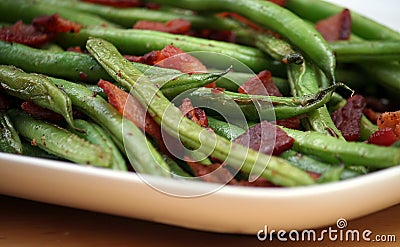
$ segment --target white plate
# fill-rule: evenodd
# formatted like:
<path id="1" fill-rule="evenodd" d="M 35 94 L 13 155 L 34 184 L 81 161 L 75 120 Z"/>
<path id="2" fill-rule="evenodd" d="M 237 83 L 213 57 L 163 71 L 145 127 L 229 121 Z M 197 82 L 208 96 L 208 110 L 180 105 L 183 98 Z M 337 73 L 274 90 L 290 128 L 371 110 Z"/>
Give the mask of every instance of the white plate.
<path id="1" fill-rule="evenodd" d="M 400 187 L 400 166 L 346 181 L 324 185 L 299 188 L 249 188 L 226 186 L 214 193 L 204 196 L 192 198 L 175 197 L 162 193 L 143 182 L 136 174 L 81 166 L 67 163 L 0 153 L 0 193 L 50 203 L 163 223 L 196 229 L 219 232 L 255 234 L 266 226 L 274 230 L 310 229 L 335 224 L 340 217 L 348 220 L 365 215 L 396 204 L 400 202 L 400 195 L 396 189 Z M 399 15 L 393 15 L 397 20 L 390 18 L 389 14 L 379 15 L 378 7 L 383 8 L 386 2 L 397 4 L 396 0 L 379 1 L 379 6 L 371 6 L 372 0 L 367 4 L 363 0 L 345 1 L 334 0 L 359 10 L 399 30 Z M 205 183 L 173 181 L 169 179 L 147 177 L 148 181 L 160 187 L 183 194 L 200 193 L 205 186 L 211 186 Z M 365 6 L 373 7 L 365 12 Z M 389 11 L 399 9 L 391 7 Z"/>

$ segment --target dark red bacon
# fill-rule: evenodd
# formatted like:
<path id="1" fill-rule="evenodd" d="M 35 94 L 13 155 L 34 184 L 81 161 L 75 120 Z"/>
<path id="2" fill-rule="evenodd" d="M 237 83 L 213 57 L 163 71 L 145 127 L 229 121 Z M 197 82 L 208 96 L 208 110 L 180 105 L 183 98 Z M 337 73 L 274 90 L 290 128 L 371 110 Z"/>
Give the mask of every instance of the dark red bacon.
<path id="1" fill-rule="evenodd" d="M 316 28 L 322 35 L 327 41 L 346 40 L 350 39 L 351 29 L 351 17 L 350 10 L 346 9 L 343 10 L 343 11 L 326 19 L 318 21 L 316 24 Z"/>
<path id="2" fill-rule="evenodd" d="M 191 25 L 192 24 L 188 21 L 183 19 L 175 19 L 164 23 L 160 22 L 149 21 L 145 20 L 141 20 L 135 23 L 136 24 L 132 27 L 135 29 L 151 30 L 170 33 L 175 34 L 186 34 L 190 31 Z"/>
<path id="3" fill-rule="evenodd" d="M 244 94 L 263 95 L 278 96 L 282 96 L 281 92 L 279 90 L 276 86 L 273 81 L 272 75 L 270 71 L 264 70 L 257 74 L 257 76 L 251 78 L 246 81 L 243 85 L 239 87 L 238 92 Z"/>

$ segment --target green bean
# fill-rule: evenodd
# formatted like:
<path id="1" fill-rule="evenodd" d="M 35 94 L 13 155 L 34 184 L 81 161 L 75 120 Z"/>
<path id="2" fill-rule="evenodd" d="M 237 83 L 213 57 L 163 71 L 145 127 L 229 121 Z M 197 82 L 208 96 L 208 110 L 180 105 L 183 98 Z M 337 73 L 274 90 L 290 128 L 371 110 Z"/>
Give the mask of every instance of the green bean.
<path id="1" fill-rule="evenodd" d="M 318 90 L 318 84 L 316 76 L 316 68 L 309 63 L 304 63 L 301 65 L 288 65 L 288 71 L 289 83 L 292 91 L 292 95 L 297 96 L 301 96 L 317 92 Z M 340 132 L 336 127 L 331 118 L 326 106 L 325 105 L 313 111 L 307 112 L 307 117 L 301 120 L 306 129 L 315 131 L 329 135 L 333 135 L 341 139 L 344 139 Z"/>
<path id="2" fill-rule="evenodd" d="M 114 81 L 95 60 L 90 55 L 72 52 L 59 52 L 42 50 L 15 43 L 8 43 L 0 40 L 0 63 L 14 65 L 28 72 L 40 73 L 60 78 L 76 81 L 82 81 L 90 83 L 97 83 L 100 78 L 105 80 Z M 194 74 L 188 75 L 177 70 L 161 68 L 137 63 L 135 66 L 143 73 L 145 73 L 153 83 L 160 87 L 163 92 L 170 97 L 172 97 L 191 88 L 203 86 L 216 80 L 225 74 L 228 71 L 219 71 L 214 73 Z"/>
<path id="3" fill-rule="evenodd" d="M 28 100 L 33 102 L 37 105 L 53 111 L 62 115 L 71 127 L 74 127 L 73 123 L 72 108 L 71 102 L 69 98 L 66 94 L 51 83 L 45 76 L 37 74 L 28 74 L 13 66 L 4 65 L 0 65 L 0 86 L 4 89 L 6 93 L 24 100 Z"/>
<path id="4" fill-rule="evenodd" d="M 301 50 L 305 54 L 317 65 L 322 69 L 332 83 L 335 81 L 334 76 L 336 62 L 332 51 L 329 46 L 320 34 L 315 29 L 311 27 L 295 14 L 269 1 L 246 0 L 221 0 L 217 1 L 211 0 L 181 0 L 177 1 L 169 0 L 155 0 L 153 2 L 185 8 L 198 11 L 208 11 L 212 10 L 221 11 L 229 11 L 237 13 L 251 20 L 280 34 Z"/>
<path id="5" fill-rule="evenodd" d="M 396 62 L 374 62 L 376 63 L 368 62 L 364 62 L 366 63 L 361 63 L 357 65 L 369 76 L 374 79 L 388 89 L 398 97 L 400 90 L 400 65 Z"/>
<path id="6" fill-rule="evenodd" d="M 0 111 L 0 151 L 8 153 L 21 154 L 23 149 L 22 146 L 21 141 L 18 134 L 13 125 L 8 115 L 4 112 Z"/>
<path id="7" fill-rule="evenodd" d="M 339 166 L 332 167 L 325 173 L 320 176 L 317 181 L 319 183 L 327 183 L 339 181 L 342 174 L 344 170 L 344 166 L 343 165 L 339 165 Z"/>
<path id="8" fill-rule="evenodd" d="M 228 139 L 228 140 L 232 141 L 239 136 L 244 133 L 245 133 L 245 130 L 233 124 L 222 121 L 217 119 L 213 117 L 208 116 L 208 121 L 209 127 L 213 129 L 215 132 L 217 134 Z"/>
<path id="9" fill-rule="evenodd" d="M 251 29 L 245 28 L 236 28 L 235 32 L 238 42 L 248 45 L 254 46 L 258 48 L 268 54 L 273 58 L 279 61 L 286 63 L 292 63 L 299 64 L 303 63 L 304 59 L 302 55 L 298 52 L 294 50 L 290 44 L 285 41 L 265 32 L 259 32 Z"/>
<path id="10" fill-rule="evenodd" d="M 171 170 L 172 175 L 174 178 L 179 177 L 192 177 L 192 176 L 178 165 L 176 161 L 166 155 L 163 155 L 163 158 L 170 168 Z"/>
<path id="11" fill-rule="evenodd" d="M 358 42 L 348 41 L 338 41 L 334 42 L 329 43 L 332 49 L 334 50 L 336 58 L 338 62 L 355 62 L 378 61 L 391 61 L 400 60 L 400 45 L 399 41 L 362 41 Z"/>
<path id="12" fill-rule="evenodd" d="M 183 117 L 182 113 L 167 100 L 155 86 L 150 83 L 146 82 L 142 75 L 133 65 L 123 58 L 115 47 L 110 43 L 104 40 L 92 38 L 88 40 L 86 47 L 89 51 L 104 68 L 117 81 L 127 88 L 132 89 L 131 94 L 141 102 L 150 114 L 162 127 L 166 131 L 171 135 L 182 140 L 184 144 L 195 150 L 203 150 L 220 160 L 224 160 L 230 165 L 247 173 L 254 172 L 264 177 L 274 183 L 284 186 L 289 186 L 313 184 L 314 182 L 309 175 L 291 165 L 282 159 L 275 157 L 270 157 L 251 150 L 241 145 L 231 142 L 208 131 L 203 131 L 204 129 L 187 118 Z M 229 151 L 234 149 L 234 153 Z"/>
<path id="13" fill-rule="evenodd" d="M 10 109 L 8 113 L 16 129 L 20 135 L 35 145 L 36 145 L 47 152 L 77 163 L 109 168 L 111 155 L 106 150 L 102 150 L 99 146 L 91 144 L 59 126 L 35 119 L 28 114 L 20 110 Z"/>
<path id="14" fill-rule="evenodd" d="M 280 157 L 284 158 L 291 162 L 292 164 L 297 166 L 303 170 L 313 172 L 319 174 L 324 174 L 329 171 L 332 167 L 335 167 L 335 165 L 325 163 L 321 161 L 311 157 L 298 152 L 292 150 L 288 150 L 280 155 Z M 343 180 L 359 176 L 365 174 L 365 172 L 357 171 L 352 170 L 344 167 L 343 171 L 340 176 L 340 179 Z"/>
<path id="15" fill-rule="evenodd" d="M 99 146 L 104 150 L 111 153 L 111 168 L 115 170 L 119 170 L 126 171 L 127 169 L 124 159 L 120 152 L 114 143 L 105 131 L 99 126 L 97 124 L 80 119 L 74 119 L 74 123 L 76 127 L 85 131 L 84 133 L 70 129 L 71 132 L 84 139 L 90 143 L 95 144 Z"/>
<path id="16" fill-rule="evenodd" d="M 166 22 L 175 19 L 184 19 L 190 22 L 192 27 L 202 29 L 211 27 L 215 30 L 229 30 L 237 27 L 233 23 L 221 18 L 214 16 L 200 16 L 193 13 L 187 13 L 183 12 L 177 13 L 160 9 L 154 10 L 143 8 L 118 8 L 81 2 L 82 1 L 59 1 L 55 0 L 45 1 L 39 1 L 47 4 L 75 10 L 100 16 L 105 19 L 130 29 L 137 21 L 142 20 L 161 22 Z"/>
<path id="17" fill-rule="evenodd" d="M 330 3 L 324 1 L 316 0 L 287 0 L 285 7 L 292 11 L 301 17 L 310 20 L 314 22 L 331 16 L 338 13 L 343 10 L 343 7 Z M 363 38 L 371 40 L 391 39 L 400 40 L 400 33 L 397 32 L 364 16 L 359 14 L 355 11 L 351 11 L 352 27 L 352 32 L 358 35 Z"/>
<path id="18" fill-rule="evenodd" d="M 22 20 L 26 22 L 30 22 L 36 17 L 46 15 L 52 15 L 58 13 L 62 17 L 69 20 L 79 23 L 85 26 L 98 26 L 117 27 L 117 25 L 95 15 L 79 11 L 72 10 L 65 8 L 61 8 L 57 6 L 50 5 L 46 3 L 42 2 L 17 0 L 2 0 L 0 3 L 0 20 L 8 22 L 15 22 L 19 20 Z"/>
<path id="19" fill-rule="evenodd" d="M 5 64 L 14 65 L 28 72 L 34 72 L 67 79 L 72 80 L 90 82 L 97 82 L 101 78 L 108 80 L 112 79 L 90 55 L 73 52 L 60 52 L 37 49 L 20 44 L 0 41 L 0 63 Z"/>
<path id="20" fill-rule="evenodd" d="M 247 119 L 254 121 L 263 120 L 271 120 L 288 118 L 311 112 L 319 108 L 329 101 L 332 93 L 336 88 L 344 84 L 338 83 L 328 88 L 320 91 L 315 94 L 311 94 L 299 97 L 282 97 L 274 96 L 250 95 L 226 91 L 216 92 L 212 89 L 208 88 L 200 88 L 184 95 L 192 101 L 194 105 L 206 102 L 208 106 L 214 109 L 219 109 L 229 113 L 231 117 L 240 117 L 243 113 Z M 238 108 L 242 110 L 242 112 L 237 112 Z"/>
<path id="21" fill-rule="evenodd" d="M 311 131 L 304 132 L 287 128 L 281 127 L 288 135 L 295 139 L 293 150 L 306 154 L 315 156 L 324 161 L 332 163 L 339 163 L 343 162 L 347 165 L 359 165 L 371 168 L 385 168 L 398 165 L 400 164 L 400 148 L 378 146 L 361 142 L 349 142 L 330 136 L 325 135 L 317 132 Z"/>
<path id="22" fill-rule="evenodd" d="M 21 140 L 22 144 L 23 151 L 23 155 L 33 157 L 48 159 L 64 161 L 68 161 L 65 159 L 60 157 L 49 153 L 42 149 L 37 146 L 32 145 L 31 143 L 25 140 Z"/>
<path id="23" fill-rule="evenodd" d="M 192 54 L 198 57 L 203 54 L 205 61 L 207 58 L 207 66 L 215 66 L 220 69 L 221 64 L 221 60 L 214 59 L 209 59 L 210 53 L 214 53 L 226 62 L 227 58 L 231 59 L 235 59 L 246 65 L 255 71 L 260 71 L 264 69 L 270 70 L 274 75 L 278 76 L 284 74 L 284 65 L 273 60 L 257 49 L 250 47 L 220 41 L 210 40 L 182 35 L 172 34 L 149 30 L 127 29 L 116 29 L 94 28 L 82 28 L 79 33 L 64 33 L 59 35 L 58 41 L 63 47 L 76 46 L 84 46 L 89 37 L 95 37 L 104 39 L 115 44 L 122 53 L 140 55 L 155 50 L 161 50 L 166 46 L 172 44 L 186 52 L 208 52 L 206 53 L 198 53 Z M 224 64 L 222 69 L 226 69 L 229 65 Z M 230 61 L 230 63 L 237 63 L 237 61 Z M 220 54 L 225 55 L 222 58 Z"/>
<path id="24" fill-rule="evenodd" d="M 59 79 L 54 78 L 50 78 L 51 81 L 59 87 L 63 89 L 70 98 L 75 108 L 83 112 L 102 127 L 110 133 L 112 138 L 121 151 L 134 162 L 134 167 L 137 172 L 170 177 L 169 168 L 163 160 L 161 156 L 146 138 L 142 132 L 129 120 L 124 120 L 119 112 L 99 96 L 94 95 L 93 92 L 86 88 L 85 86 Z"/>

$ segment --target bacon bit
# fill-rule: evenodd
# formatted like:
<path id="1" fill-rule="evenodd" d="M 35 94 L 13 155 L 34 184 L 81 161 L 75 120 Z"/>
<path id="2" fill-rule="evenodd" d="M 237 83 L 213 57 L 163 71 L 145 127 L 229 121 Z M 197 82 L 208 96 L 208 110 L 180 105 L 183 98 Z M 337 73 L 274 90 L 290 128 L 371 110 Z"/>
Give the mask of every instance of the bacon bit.
<path id="1" fill-rule="evenodd" d="M 200 177 L 203 181 L 210 182 L 226 184 L 237 184 L 237 180 L 233 178 L 233 176 L 230 171 L 223 166 L 224 165 L 218 164 L 204 165 L 197 162 L 191 161 L 186 161 L 196 177 Z"/>
<path id="2" fill-rule="evenodd" d="M 257 76 L 251 78 L 246 81 L 243 85 L 239 87 L 238 92 L 244 94 L 263 95 L 278 96 L 282 96 L 281 92 L 279 90 L 276 86 L 273 81 L 272 75 L 270 71 L 264 70 L 257 74 Z"/>
<path id="3" fill-rule="evenodd" d="M 39 28 L 43 28 L 48 32 L 60 33 L 65 32 L 75 32 L 75 33 L 79 32 L 82 26 L 83 25 L 61 18 L 57 13 L 50 16 L 43 16 L 37 17 L 33 19 L 32 24 L 35 27 Z"/>
<path id="4" fill-rule="evenodd" d="M 277 126 L 270 123 L 266 121 L 262 121 L 262 122 L 248 129 L 246 132 L 235 139 L 234 142 L 247 146 L 255 150 L 268 155 L 278 155 L 292 147 L 295 140 L 289 136 L 281 129 Z"/>
<path id="5" fill-rule="evenodd" d="M 294 117 L 283 119 L 277 120 L 276 123 L 277 125 L 292 129 L 299 129 L 300 123 L 300 119 L 296 116 Z"/>
<path id="6" fill-rule="evenodd" d="M 88 77 L 87 74 L 86 74 L 83 72 L 79 72 L 79 76 L 81 81 L 85 81 L 87 78 Z"/>
<path id="7" fill-rule="evenodd" d="M 192 74 L 193 73 L 203 73 L 207 72 L 207 68 L 196 58 L 192 56 L 178 48 L 172 45 L 169 45 L 159 51 L 152 51 L 140 57 L 132 56 L 125 56 L 128 60 L 134 62 L 138 62 L 150 65 L 153 65 L 164 68 L 176 69 L 184 73 Z"/>
<path id="8" fill-rule="evenodd" d="M 68 47 L 66 51 L 79 53 L 83 53 L 83 52 L 80 46 L 76 46 L 74 47 Z"/>
<path id="9" fill-rule="evenodd" d="M 260 177 L 257 178 L 257 179 L 251 182 L 247 180 L 239 180 L 237 184 L 235 184 L 241 186 L 262 187 L 280 187 L 276 185 L 269 181 L 264 178 Z"/>
<path id="10" fill-rule="evenodd" d="M 174 34 L 186 34 L 190 31 L 191 25 L 192 24 L 188 21 L 183 19 L 173 19 L 175 20 L 171 20 L 164 23 L 160 22 L 156 22 L 144 20 L 139 20 L 133 27 L 134 29 L 138 29 L 151 30 L 169 33 Z"/>
<path id="11" fill-rule="evenodd" d="M 315 180 L 316 180 L 320 178 L 321 174 L 309 171 L 305 171 Z"/>
<path id="12" fill-rule="evenodd" d="M 284 7 L 286 4 L 286 0 L 267 0 L 274 3 L 282 7 Z"/>
<path id="13" fill-rule="evenodd" d="M 28 113 L 32 116 L 37 119 L 40 119 L 52 122 L 60 122 L 64 120 L 63 116 L 48 109 L 44 108 L 41 107 L 31 102 L 27 101 L 28 102 L 23 102 L 21 105 L 22 110 L 23 110 Z"/>
<path id="14" fill-rule="evenodd" d="M 155 3 L 145 3 L 145 6 L 147 9 L 156 10 L 160 9 L 160 5 Z"/>
<path id="15" fill-rule="evenodd" d="M 365 108 L 366 104 L 365 99 L 360 95 L 355 95 L 348 99 L 346 105 L 338 109 L 331 114 L 332 119 L 335 125 L 341 132 L 344 138 L 348 141 L 355 141 L 359 138 L 360 134 L 361 119 L 363 112 L 364 107 Z"/>
<path id="16" fill-rule="evenodd" d="M 140 0 L 79 0 L 85 2 L 86 2 L 103 5 L 116 7 L 120 8 L 137 7 L 141 6 L 142 4 Z"/>
<path id="17" fill-rule="evenodd" d="M 201 109 L 196 107 L 197 108 L 194 108 L 190 99 L 188 98 L 186 98 L 182 100 L 182 103 L 179 108 L 184 116 L 188 117 L 191 120 L 202 127 L 207 128 L 208 128 L 208 120 L 204 110 Z"/>
<path id="18" fill-rule="evenodd" d="M 225 88 L 215 87 L 211 89 L 211 93 L 215 94 L 219 94 L 224 92 L 225 90 Z"/>
<path id="19" fill-rule="evenodd" d="M 350 39 L 351 29 L 351 23 L 352 25 L 350 10 L 345 8 L 343 11 L 326 19 L 321 20 L 316 23 L 315 27 L 322 35 L 327 41 L 346 40 Z"/>
<path id="20" fill-rule="evenodd" d="M 160 127 L 151 117 L 146 111 L 140 103 L 140 102 L 133 97 L 129 94 L 108 81 L 100 79 L 97 85 L 102 88 L 105 94 L 107 94 L 109 103 L 121 113 L 126 118 L 130 120 L 138 127 L 147 133 L 154 138 L 157 142 L 162 152 L 168 153 L 163 140 Z"/>
<path id="21" fill-rule="evenodd" d="M 0 28 L 0 39 L 5 41 L 18 43 L 31 46 L 39 46 L 51 41 L 55 38 L 55 34 L 42 31 L 37 29 L 32 25 L 25 25 L 21 20 L 11 26 L 5 27 Z"/>
<path id="22" fill-rule="evenodd" d="M 370 108 L 364 108 L 363 113 L 371 122 L 376 123 L 377 123 L 377 121 L 381 113 L 376 112 Z"/>
<path id="23" fill-rule="evenodd" d="M 369 138 L 368 141 L 368 143 L 382 146 L 390 146 L 400 139 L 392 128 L 381 128 L 383 129 L 379 129 L 372 134 Z"/>
<path id="24" fill-rule="evenodd" d="M 400 111 L 395 111 L 397 112 L 385 112 L 380 115 L 377 121 L 378 129 L 381 129 L 388 128 L 392 129 L 397 137 L 400 138 Z"/>

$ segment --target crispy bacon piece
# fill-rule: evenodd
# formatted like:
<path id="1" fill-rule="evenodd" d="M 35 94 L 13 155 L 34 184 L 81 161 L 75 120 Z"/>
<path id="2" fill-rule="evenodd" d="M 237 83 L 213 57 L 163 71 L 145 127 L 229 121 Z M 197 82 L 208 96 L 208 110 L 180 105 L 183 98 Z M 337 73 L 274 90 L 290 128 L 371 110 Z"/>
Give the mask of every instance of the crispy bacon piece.
<path id="1" fill-rule="evenodd" d="M 260 177 L 255 180 L 251 182 L 247 180 L 239 180 L 236 185 L 243 186 L 260 187 L 279 187 L 277 186 L 271 182 L 265 179 L 265 178 Z"/>
<path id="2" fill-rule="evenodd" d="M 383 129 L 379 129 L 376 131 L 369 137 L 368 142 L 369 143 L 382 146 L 390 146 L 400 139 L 392 128 L 381 128 Z"/>
<path id="3" fill-rule="evenodd" d="M 246 132 L 235 139 L 234 142 L 242 144 L 262 153 L 269 155 L 278 155 L 292 147 L 294 142 L 294 139 L 286 134 L 286 133 L 277 126 L 270 123 L 266 121 L 262 121 L 262 122 L 248 129 Z"/>
<path id="4" fill-rule="evenodd" d="M 11 26 L 5 27 L 0 28 L 0 39 L 6 41 L 19 43 L 31 46 L 38 46 L 46 43 L 52 41 L 55 37 L 55 33 L 44 32 L 44 31 L 38 29 L 32 25 L 27 25 L 22 22 L 23 21 L 19 21 Z"/>
<path id="5" fill-rule="evenodd" d="M 44 120 L 52 122 L 60 122 L 64 119 L 63 116 L 48 109 L 44 108 L 41 107 L 29 101 L 27 101 L 21 104 L 21 109 L 28 113 L 35 118 Z"/>
<path id="6" fill-rule="evenodd" d="M 196 107 L 195 109 L 192 104 L 192 103 L 189 98 L 186 98 L 182 100 L 182 103 L 179 108 L 183 114 L 184 115 L 194 122 L 202 127 L 207 128 L 208 128 L 208 120 L 204 110 L 201 109 Z"/>
<path id="7" fill-rule="evenodd" d="M 186 162 L 189 166 L 193 172 L 196 177 L 200 177 L 203 181 L 210 182 L 226 184 L 237 184 L 237 180 L 233 178 L 233 176 L 230 171 L 223 166 L 223 165 L 216 163 L 217 164 L 205 165 L 192 161 L 188 160 Z"/>
<path id="8" fill-rule="evenodd" d="M 116 7 L 120 8 L 137 7 L 141 6 L 141 4 L 142 4 L 140 0 L 79 0 L 85 2 L 86 2 L 103 5 Z"/>
<path id="9" fill-rule="evenodd" d="M 284 7 L 286 4 L 286 0 L 267 0 L 274 3 L 280 6 Z"/>
<path id="10" fill-rule="evenodd" d="M 169 45 L 159 51 L 152 51 L 148 53 L 143 56 L 125 56 L 129 61 L 136 62 L 144 63 L 149 65 L 153 65 L 165 68 L 175 69 L 187 74 L 198 73 L 203 73 L 207 72 L 207 68 L 196 58 L 176 47 L 172 45 Z"/>
<path id="11" fill-rule="evenodd" d="M 48 32 L 60 33 L 61 32 L 79 32 L 82 26 L 83 25 L 61 18 L 57 13 L 50 16 L 43 16 L 37 17 L 33 19 L 32 24 L 35 27 L 39 28 L 43 28 Z"/>
<path id="12" fill-rule="evenodd" d="M 257 76 L 251 78 L 246 81 L 243 85 L 239 87 L 238 92 L 241 93 L 246 94 L 263 95 L 278 96 L 282 96 L 281 92 L 279 90 L 276 86 L 273 81 L 272 75 L 270 71 L 264 70 L 257 74 Z"/>
<path id="13" fill-rule="evenodd" d="M 183 19 L 173 19 L 175 20 L 171 20 L 164 23 L 160 22 L 156 22 L 144 20 L 138 20 L 133 27 L 134 29 L 138 29 L 151 30 L 170 33 L 175 34 L 186 34 L 190 31 L 191 25 L 192 24 L 188 21 Z"/>
<path id="14" fill-rule="evenodd" d="M 236 13 L 232 12 L 221 12 L 223 13 L 219 13 L 218 16 L 225 18 L 229 17 L 230 18 L 234 19 L 242 23 L 255 30 L 261 31 L 262 29 L 261 27 L 250 20 Z"/>
<path id="15" fill-rule="evenodd" d="M 107 81 L 100 79 L 97 85 L 102 88 L 105 93 L 107 94 L 109 103 L 121 113 L 126 118 L 130 120 L 137 126 L 151 136 L 156 140 L 162 152 L 168 153 L 164 143 L 162 136 L 160 127 L 151 117 L 137 100 L 129 94 L 111 83 Z"/>
<path id="16" fill-rule="evenodd" d="M 371 122 L 376 123 L 377 123 L 377 121 L 380 115 L 380 113 L 376 112 L 370 108 L 366 108 L 368 107 L 364 108 L 363 113 Z"/>
<path id="17" fill-rule="evenodd" d="M 299 129 L 300 124 L 300 120 L 297 116 L 289 118 L 283 119 L 281 119 L 276 121 L 276 124 L 287 128 L 294 129 Z"/>
<path id="18" fill-rule="evenodd" d="M 388 128 L 392 129 L 397 137 L 400 138 L 400 111 L 395 111 L 397 112 L 385 112 L 380 115 L 377 121 L 378 128 L 381 129 Z"/>
<path id="19" fill-rule="evenodd" d="M 332 119 L 336 126 L 341 132 L 344 138 L 348 141 L 355 141 L 359 138 L 360 134 L 361 118 L 363 114 L 363 110 L 366 106 L 366 102 L 364 98 L 360 95 L 356 94 L 347 100 L 346 105 L 338 109 L 331 114 Z"/>
<path id="20" fill-rule="evenodd" d="M 346 40 L 350 39 L 351 29 L 351 15 L 349 9 L 344 9 L 343 11 L 326 19 L 321 20 L 316 23 L 315 27 L 322 35 L 327 41 Z"/>
<path id="21" fill-rule="evenodd" d="M 83 53 L 82 49 L 80 48 L 82 47 L 76 46 L 72 47 L 68 47 L 66 51 L 74 52 L 79 53 Z"/>

